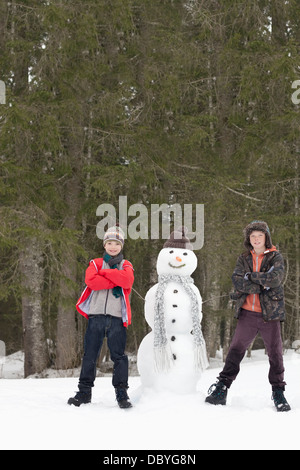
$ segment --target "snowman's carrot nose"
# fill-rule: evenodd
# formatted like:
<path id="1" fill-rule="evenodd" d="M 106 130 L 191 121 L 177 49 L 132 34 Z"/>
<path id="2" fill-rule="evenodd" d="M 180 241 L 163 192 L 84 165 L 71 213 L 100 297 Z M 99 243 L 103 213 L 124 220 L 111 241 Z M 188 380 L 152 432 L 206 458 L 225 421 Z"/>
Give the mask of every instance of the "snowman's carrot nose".
<path id="1" fill-rule="evenodd" d="M 182 259 L 181 258 L 177 256 L 176 259 L 178 262 L 182 262 Z"/>

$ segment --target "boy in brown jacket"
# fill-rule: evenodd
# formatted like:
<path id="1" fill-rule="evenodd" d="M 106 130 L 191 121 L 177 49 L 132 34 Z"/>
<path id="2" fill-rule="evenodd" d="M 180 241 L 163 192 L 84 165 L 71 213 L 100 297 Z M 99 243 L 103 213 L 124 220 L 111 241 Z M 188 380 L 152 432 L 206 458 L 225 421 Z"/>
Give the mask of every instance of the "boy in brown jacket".
<path id="1" fill-rule="evenodd" d="M 287 411 L 291 409 L 284 396 L 285 385 L 280 323 L 285 318 L 284 295 L 283 289 L 284 265 L 282 256 L 272 244 L 269 227 L 265 222 L 254 220 L 244 230 L 246 252 L 239 257 L 232 278 L 235 290 L 234 297 L 236 301 L 236 317 L 238 321 L 235 333 L 222 371 L 219 375 L 217 383 L 212 385 L 209 390 L 210 394 L 205 401 L 212 404 L 226 404 L 227 394 L 228 389 L 239 373 L 240 365 L 246 351 L 260 331 L 269 357 L 270 368 L 269 373 L 269 381 L 272 387 L 272 398 L 278 411 Z"/>

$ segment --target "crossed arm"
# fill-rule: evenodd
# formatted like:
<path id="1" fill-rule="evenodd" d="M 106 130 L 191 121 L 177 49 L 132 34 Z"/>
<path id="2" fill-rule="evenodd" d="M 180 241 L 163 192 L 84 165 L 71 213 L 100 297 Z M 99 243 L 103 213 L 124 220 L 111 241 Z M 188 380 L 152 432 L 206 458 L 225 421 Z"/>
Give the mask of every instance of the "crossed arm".
<path id="1" fill-rule="evenodd" d="M 92 260 L 89 266 L 86 271 L 85 280 L 86 285 L 93 290 L 111 289 L 117 286 L 119 286 L 126 289 L 130 289 L 132 287 L 134 279 L 133 266 L 128 262 L 124 263 L 122 270 L 114 269 L 102 269 L 98 266 L 96 261 Z"/>

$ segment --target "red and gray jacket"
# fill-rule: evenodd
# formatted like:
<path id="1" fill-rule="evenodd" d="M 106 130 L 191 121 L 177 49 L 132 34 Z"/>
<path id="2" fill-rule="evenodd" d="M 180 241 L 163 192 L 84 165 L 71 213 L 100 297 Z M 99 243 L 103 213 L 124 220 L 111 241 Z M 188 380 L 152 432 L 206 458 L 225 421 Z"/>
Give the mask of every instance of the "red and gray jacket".
<path id="1" fill-rule="evenodd" d="M 103 258 L 98 258 L 90 261 L 89 266 L 86 271 L 85 280 L 86 286 L 76 304 L 77 311 L 86 318 L 88 318 L 91 299 L 92 297 L 93 291 L 112 289 L 117 286 L 122 287 L 122 317 L 125 328 L 131 324 L 131 308 L 129 298 L 134 280 L 134 270 L 132 264 L 124 259 L 120 265 L 120 269 L 102 269 L 104 263 Z"/>

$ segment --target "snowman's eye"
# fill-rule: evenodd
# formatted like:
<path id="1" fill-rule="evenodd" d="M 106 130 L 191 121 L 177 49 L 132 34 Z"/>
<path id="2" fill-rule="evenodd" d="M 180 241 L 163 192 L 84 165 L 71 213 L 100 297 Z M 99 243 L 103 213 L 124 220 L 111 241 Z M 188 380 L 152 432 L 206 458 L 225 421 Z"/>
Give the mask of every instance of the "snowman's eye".
<path id="1" fill-rule="evenodd" d="M 171 254 L 175 252 L 173 251 L 172 249 L 169 253 Z"/>
<path id="2" fill-rule="evenodd" d="M 187 253 L 183 253 L 184 256 L 187 256 L 189 254 Z"/>

